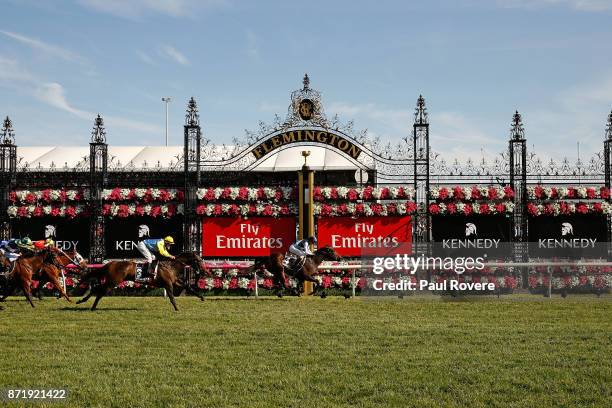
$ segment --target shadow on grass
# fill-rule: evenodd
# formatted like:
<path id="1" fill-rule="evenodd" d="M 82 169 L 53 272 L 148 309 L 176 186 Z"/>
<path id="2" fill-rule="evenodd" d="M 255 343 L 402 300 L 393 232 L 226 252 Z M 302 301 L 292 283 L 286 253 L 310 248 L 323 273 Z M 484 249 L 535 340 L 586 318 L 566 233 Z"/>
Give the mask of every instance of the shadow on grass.
<path id="1" fill-rule="evenodd" d="M 98 308 L 94 311 L 92 312 L 105 311 L 137 311 L 142 310 L 137 308 L 118 307 L 114 307 L 112 308 Z M 70 311 L 87 312 L 91 312 L 90 307 L 84 306 L 86 307 L 78 307 L 74 306 L 76 307 L 63 307 L 57 310 L 66 311 Z"/>

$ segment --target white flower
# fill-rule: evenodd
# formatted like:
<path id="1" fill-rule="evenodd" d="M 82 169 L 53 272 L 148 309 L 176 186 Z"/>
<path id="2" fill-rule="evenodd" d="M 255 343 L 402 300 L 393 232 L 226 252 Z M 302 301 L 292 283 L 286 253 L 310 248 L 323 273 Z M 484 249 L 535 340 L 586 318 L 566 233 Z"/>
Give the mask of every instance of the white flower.
<path id="1" fill-rule="evenodd" d="M 7 210 L 9 217 L 15 217 L 17 214 L 17 207 L 15 206 L 9 206 Z"/>

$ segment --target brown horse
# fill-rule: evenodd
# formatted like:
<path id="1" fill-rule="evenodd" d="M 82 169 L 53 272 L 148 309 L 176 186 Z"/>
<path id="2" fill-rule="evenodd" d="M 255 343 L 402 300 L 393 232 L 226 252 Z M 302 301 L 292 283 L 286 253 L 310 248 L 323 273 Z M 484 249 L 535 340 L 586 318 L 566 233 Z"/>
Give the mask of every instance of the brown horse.
<path id="1" fill-rule="evenodd" d="M 157 274 L 154 281 L 150 282 L 149 286 L 161 288 L 165 289 L 168 296 L 175 310 L 178 311 L 175 299 L 175 288 L 180 289 L 184 289 L 189 293 L 193 294 L 203 300 L 203 297 L 194 290 L 189 282 L 185 282 L 183 278 L 186 267 L 190 267 L 196 272 L 196 276 L 200 276 L 208 273 L 201 257 L 193 253 L 182 253 L 172 260 L 162 260 L 158 262 Z M 92 286 L 90 292 L 83 298 L 75 303 L 79 304 L 87 302 L 94 293 L 97 296 L 91 309 L 95 310 L 100 299 L 107 294 L 115 287 L 125 280 L 134 280 L 136 275 L 136 263 L 131 261 L 113 261 L 106 264 L 102 268 L 92 269 L 83 275 L 81 280 L 86 281 L 92 279 L 97 279 L 101 282 L 98 285 Z"/>
<path id="2" fill-rule="evenodd" d="M 324 261 L 339 261 L 343 259 L 331 247 L 327 246 L 319 249 L 315 251 L 313 256 L 307 256 L 303 263 L 291 268 L 287 269 L 283 266 L 284 255 L 280 253 L 273 254 L 266 258 L 257 260 L 254 265 L 249 268 L 249 271 L 252 272 L 256 270 L 265 269 L 272 274 L 277 285 L 281 286 L 280 297 L 282 294 L 282 289 L 286 289 L 286 276 L 287 274 L 297 279 L 302 286 L 305 281 L 313 282 L 316 289 L 318 282 L 313 276 L 317 274 L 319 265 Z"/>
<path id="3" fill-rule="evenodd" d="M 43 253 L 24 255 L 20 256 L 13 264 L 8 267 L 12 268 L 7 277 L 7 281 L 5 291 L 2 297 L 0 297 L 0 301 L 4 301 L 9 296 L 13 294 L 17 288 L 22 290 L 26 298 L 32 307 L 34 307 L 31 290 L 32 284 L 32 277 L 41 267 L 48 254 L 47 250 Z M 1 262 L 8 262 L 4 256 L 2 257 L 6 260 Z"/>
<path id="4" fill-rule="evenodd" d="M 69 265 L 73 265 L 82 271 L 85 271 L 87 267 L 87 261 L 77 252 L 75 248 L 68 252 L 63 251 L 52 246 L 49 250 L 53 253 L 54 256 L 47 257 L 39 270 L 35 275 L 38 279 L 38 286 L 35 292 L 40 301 L 42 298 L 42 288 L 47 282 L 51 282 L 55 289 L 59 291 L 59 298 L 63 297 L 70 302 L 72 302 L 60 282 L 60 278 L 62 271 Z"/>

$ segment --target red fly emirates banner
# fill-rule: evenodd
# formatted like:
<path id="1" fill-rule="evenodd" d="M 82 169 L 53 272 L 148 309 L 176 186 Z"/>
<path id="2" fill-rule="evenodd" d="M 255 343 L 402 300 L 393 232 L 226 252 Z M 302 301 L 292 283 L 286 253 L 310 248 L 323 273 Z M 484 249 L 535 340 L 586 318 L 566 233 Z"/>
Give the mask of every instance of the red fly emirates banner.
<path id="1" fill-rule="evenodd" d="M 406 243 L 410 243 L 412 239 L 411 216 L 374 216 L 370 217 L 332 217 L 318 218 L 318 247 L 332 246 L 340 256 L 358 256 L 377 253 L 382 254 L 388 253 L 392 254 L 394 249 L 399 247 L 406 248 Z"/>
<path id="2" fill-rule="evenodd" d="M 251 217 L 247 219 L 237 218 L 204 218 L 203 223 L 203 236 L 202 240 L 203 248 L 203 255 L 207 257 L 259 257 L 268 256 L 273 253 L 285 253 L 295 240 L 296 228 L 296 222 L 294 218 Z"/>

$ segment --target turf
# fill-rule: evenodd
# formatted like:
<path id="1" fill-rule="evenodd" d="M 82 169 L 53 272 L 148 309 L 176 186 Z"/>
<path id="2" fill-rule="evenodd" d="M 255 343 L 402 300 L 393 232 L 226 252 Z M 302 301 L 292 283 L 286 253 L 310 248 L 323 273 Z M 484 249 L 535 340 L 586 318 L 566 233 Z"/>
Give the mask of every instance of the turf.
<path id="1" fill-rule="evenodd" d="M 197 406 L 294 407 L 379 406 L 488 406 L 609 406 L 612 396 L 612 301 L 609 295 L 598 298 L 587 296 L 546 299 L 527 295 L 462 301 L 431 297 L 386 301 L 305 298 L 207 299 L 203 303 L 193 298 L 179 298 L 180 313 L 173 312 L 165 298 L 104 298 L 96 312 L 50 298 L 38 303 L 33 311 L 22 299 L 10 298 L 0 313 L 0 388 L 69 388 L 68 406 L 140 407 Z M 64 404 L 37 404 L 33 406 L 59 406 Z"/>

